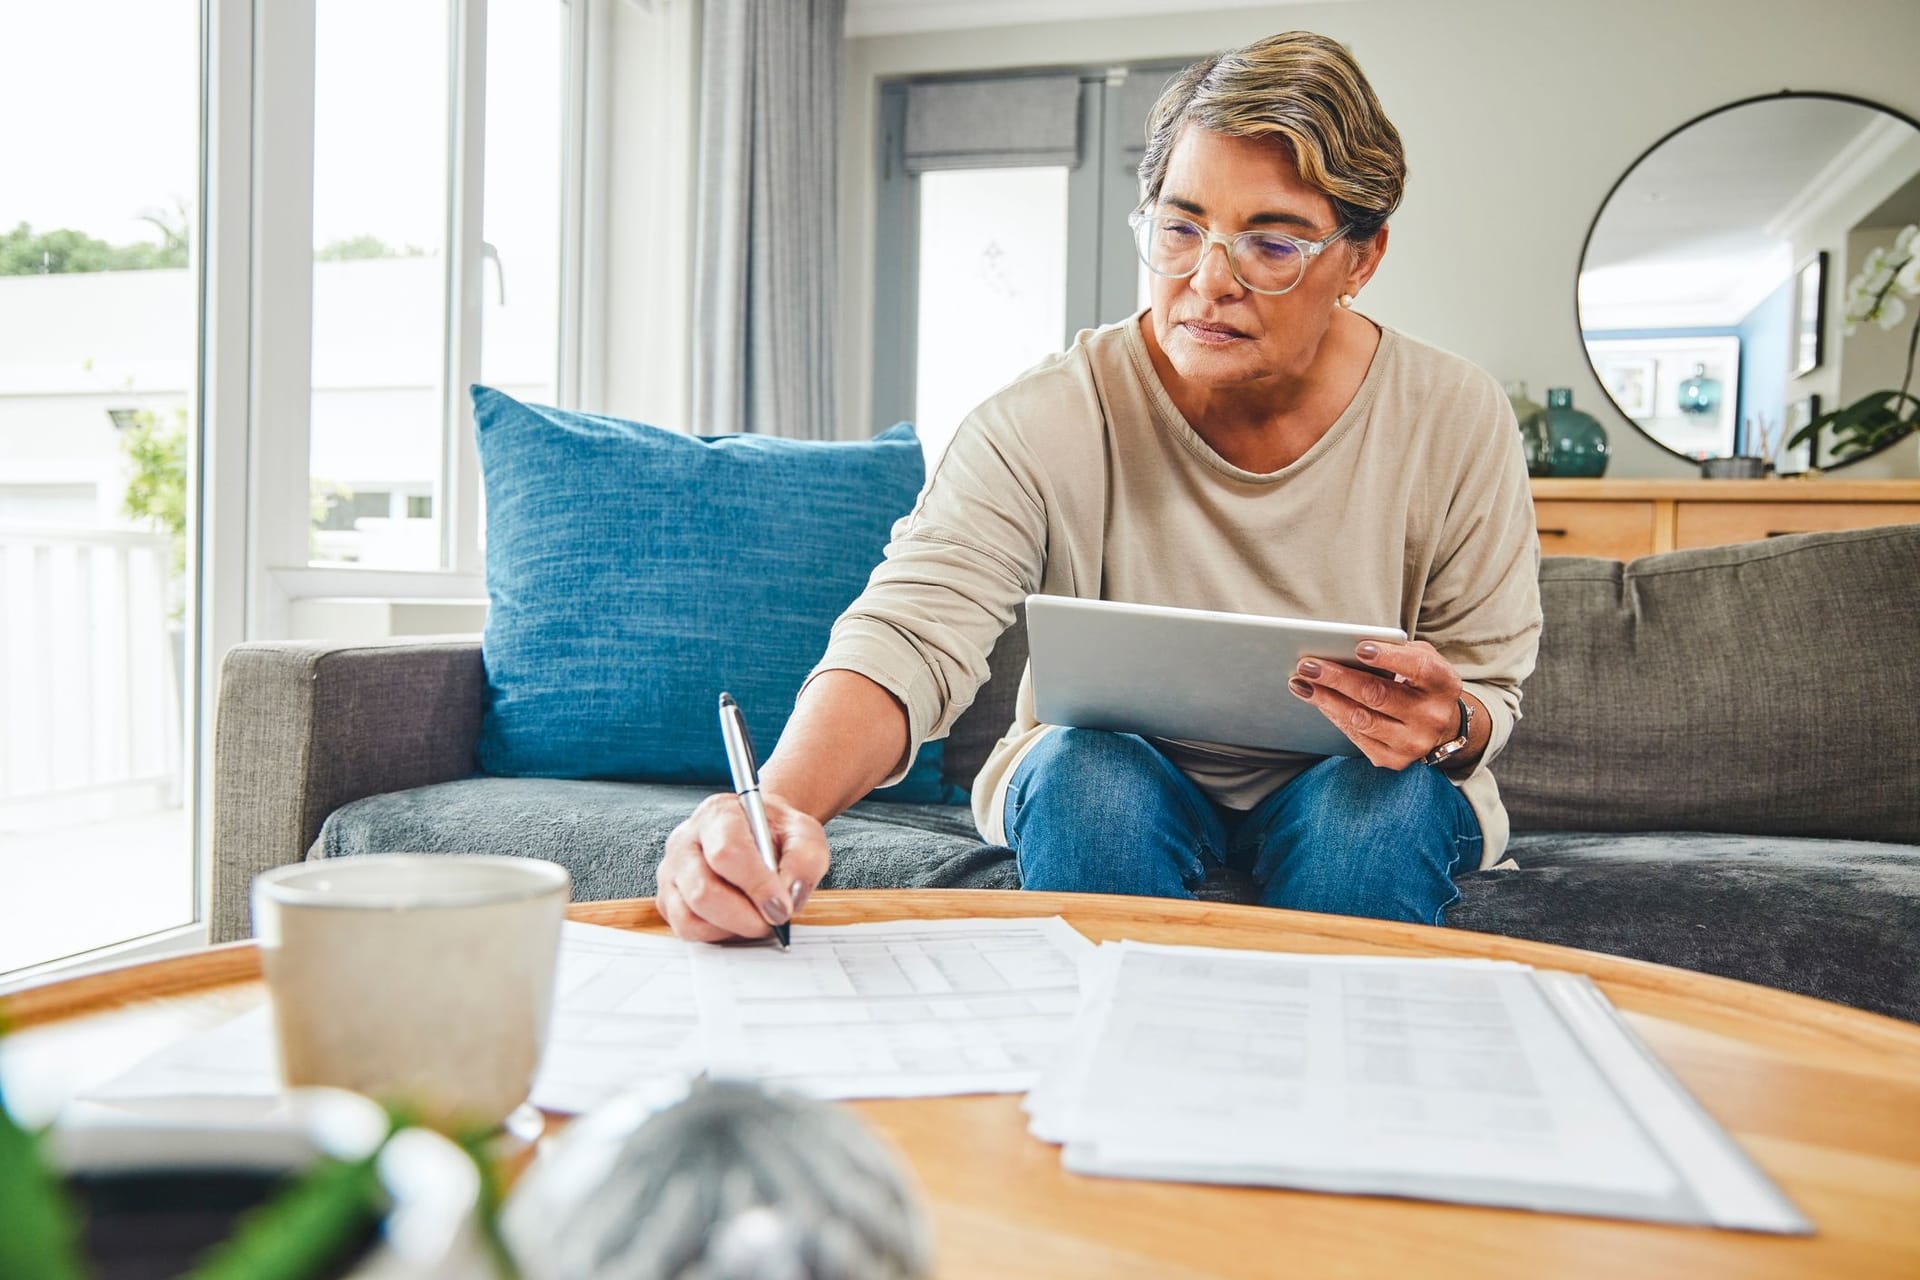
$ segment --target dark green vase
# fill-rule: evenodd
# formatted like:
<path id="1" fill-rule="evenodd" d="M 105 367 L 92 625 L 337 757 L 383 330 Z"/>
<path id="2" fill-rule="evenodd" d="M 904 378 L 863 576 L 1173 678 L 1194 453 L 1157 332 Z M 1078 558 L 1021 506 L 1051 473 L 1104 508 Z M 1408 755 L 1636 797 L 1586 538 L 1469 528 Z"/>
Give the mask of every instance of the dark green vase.
<path id="1" fill-rule="evenodd" d="M 1590 415 L 1573 407 L 1571 388 L 1549 388 L 1547 408 L 1544 413 L 1551 448 L 1551 474 L 1555 477 L 1599 477 L 1605 473 L 1609 446 L 1607 433 L 1598 421 Z"/>
<path id="2" fill-rule="evenodd" d="M 1505 389 L 1513 409 L 1521 436 L 1528 474 L 1535 477 L 1551 475 L 1551 452 L 1544 407 L 1529 398 L 1525 381 L 1507 383 Z"/>

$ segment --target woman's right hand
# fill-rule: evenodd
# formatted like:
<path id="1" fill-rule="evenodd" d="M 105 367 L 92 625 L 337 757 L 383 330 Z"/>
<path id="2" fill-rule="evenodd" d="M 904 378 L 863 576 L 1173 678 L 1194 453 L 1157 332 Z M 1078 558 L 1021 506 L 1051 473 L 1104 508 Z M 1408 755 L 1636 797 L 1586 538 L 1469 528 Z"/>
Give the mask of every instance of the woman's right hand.
<path id="1" fill-rule="evenodd" d="M 678 937 L 696 941 L 768 937 L 774 924 L 784 924 L 797 914 L 830 866 L 830 851 L 820 822 L 765 790 L 761 793 L 778 863 L 778 874 L 767 869 L 758 855 L 740 798 L 732 792 L 710 795 L 670 834 L 657 873 L 656 906 Z"/>

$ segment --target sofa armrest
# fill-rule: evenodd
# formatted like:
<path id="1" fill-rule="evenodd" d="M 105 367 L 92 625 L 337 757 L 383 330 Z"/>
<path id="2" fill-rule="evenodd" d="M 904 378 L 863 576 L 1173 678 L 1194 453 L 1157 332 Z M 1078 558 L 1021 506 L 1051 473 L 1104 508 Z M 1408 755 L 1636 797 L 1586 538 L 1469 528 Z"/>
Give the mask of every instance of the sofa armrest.
<path id="1" fill-rule="evenodd" d="M 328 814 L 345 804 L 367 796 L 471 776 L 485 699 L 485 676 L 478 641 L 436 640 L 373 644 L 280 643 L 239 645 L 228 653 L 222 665 L 215 729 L 210 933 L 216 944 L 250 935 L 249 884 L 258 871 L 304 859 Z"/>

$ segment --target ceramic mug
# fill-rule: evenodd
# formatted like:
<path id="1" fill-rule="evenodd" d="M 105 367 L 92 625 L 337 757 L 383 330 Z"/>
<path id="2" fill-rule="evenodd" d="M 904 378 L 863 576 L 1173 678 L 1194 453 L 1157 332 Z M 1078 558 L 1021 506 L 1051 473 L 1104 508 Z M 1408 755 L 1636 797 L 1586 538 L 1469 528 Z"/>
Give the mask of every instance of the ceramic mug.
<path id="1" fill-rule="evenodd" d="M 392 854 L 326 859 L 273 868 L 252 883 L 253 924 L 272 1000 L 282 1076 L 287 1086 L 327 1085 L 368 1095 L 447 1130 L 496 1127 L 528 1097 L 548 1032 L 561 925 L 570 896 L 570 875 L 557 864 L 531 858 L 448 854 Z"/>

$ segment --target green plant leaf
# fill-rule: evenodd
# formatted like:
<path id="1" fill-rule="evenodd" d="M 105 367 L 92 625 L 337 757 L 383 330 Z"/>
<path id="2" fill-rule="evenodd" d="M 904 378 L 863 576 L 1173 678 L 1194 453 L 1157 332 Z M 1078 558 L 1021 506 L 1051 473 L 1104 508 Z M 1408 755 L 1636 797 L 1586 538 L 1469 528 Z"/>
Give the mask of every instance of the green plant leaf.
<path id="1" fill-rule="evenodd" d="M 303 1280 L 323 1273 L 363 1240 L 386 1212 L 385 1195 L 375 1166 L 377 1152 L 353 1163 L 326 1159 L 307 1169 L 272 1201 L 244 1215 L 234 1236 L 214 1249 L 192 1272 L 189 1280 Z"/>
<path id="2" fill-rule="evenodd" d="M 18 1125 L 0 1095 L 0 1208 L 4 1208 L 4 1225 L 0 1227 L 0 1275 L 12 1280 L 83 1280 L 86 1272 L 79 1248 L 80 1224 L 55 1172 L 44 1161 L 37 1136 Z"/>
<path id="3" fill-rule="evenodd" d="M 1834 439 L 1833 451 L 1836 457 L 1844 458 L 1875 450 L 1920 428 L 1920 400 L 1896 390 L 1882 390 L 1867 394 L 1844 408 L 1820 416 L 1796 432 L 1788 441 L 1789 448 L 1809 443 L 1822 430 L 1830 431 Z"/>

